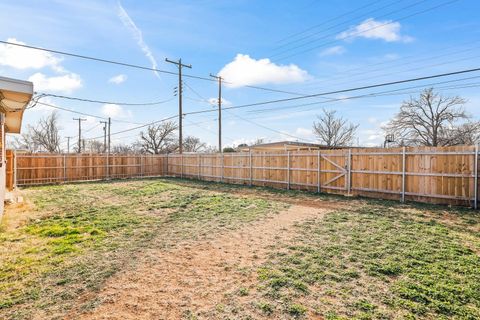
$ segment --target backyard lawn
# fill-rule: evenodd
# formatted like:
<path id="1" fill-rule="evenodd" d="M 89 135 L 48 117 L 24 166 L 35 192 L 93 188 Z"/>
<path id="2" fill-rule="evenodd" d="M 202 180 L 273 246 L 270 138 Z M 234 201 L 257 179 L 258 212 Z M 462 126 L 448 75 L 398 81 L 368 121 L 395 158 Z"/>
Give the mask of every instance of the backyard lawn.
<path id="1" fill-rule="evenodd" d="M 0 319 L 308 319 L 480 319 L 480 216 L 475 210 L 352 198 L 172 179 L 151 179 L 35 187 L 23 189 L 25 203 L 8 207 L 0 228 Z"/>

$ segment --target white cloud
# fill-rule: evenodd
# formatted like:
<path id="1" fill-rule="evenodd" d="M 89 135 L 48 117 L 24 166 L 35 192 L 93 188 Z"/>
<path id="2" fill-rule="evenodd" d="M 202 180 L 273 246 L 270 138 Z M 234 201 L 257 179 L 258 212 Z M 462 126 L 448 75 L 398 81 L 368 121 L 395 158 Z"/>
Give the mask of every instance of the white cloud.
<path id="1" fill-rule="evenodd" d="M 63 69 L 60 65 L 61 59 L 56 57 L 50 53 L 38 50 L 34 50 L 9 44 L 0 44 L 0 65 L 8 66 L 17 69 L 40 69 L 46 67 L 50 67 L 56 71 L 63 71 Z M 7 42 L 25 45 L 25 43 L 17 40 L 14 38 L 8 38 Z"/>
<path id="2" fill-rule="evenodd" d="M 304 127 L 298 127 L 295 132 L 295 136 L 297 136 L 303 138 L 309 139 L 314 138 L 314 134 L 312 130 L 313 129 L 302 128 Z"/>
<path id="3" fill-rule="evenodd" d="M 223 67 L 218 74 L 231 84 L 225 84 L 230 87 L 241 87 L 247 85 L 272 84 L 299 83 L 307 80 L 309 76 L 307 72 L 301 69 L 297 66 L 293 64 L 287 65 L 278 65 L 272 62 L 268 59 L 255 60 L 248 55 L 241 54 L 237 54 L 234 60 Z"/>
<path id="4" fill-rule="evenodd" d="M 342 46 L 333 46 L 322 51 L 320 54 L 321 57 L 325 56 L 336 55 L 340 55 L 346 52 L 345 48 Z"/>
<path id="5" fill-rule="evenodd" d="M 101 109 L 103 115 L 114 118 L 129 118 L 133 115 L 132 114 L 130 110 L 125 110 L 122 106 L 115 104 L 104 104 Z"/>
<path id="6" fill-rule="evenodd" d="M 127 76 L 123 74 L 119 74 L 119 75 L 114 76 L 109 79 L 108 81 L 109 83 L 120 84 L 126 81 L 127 80 Z"/>
<path id="7" fill-rule="evenodd" d="M 409 42 L 413 40 L 413 38 L 408 36 L 404 36 L 400 34 L 401 24 L 398 22 L 394 22 L 390 20 L 382 21 L 377 21 L 373 18 L 369 18 L 358 25 L 353 27 L 348 30 L 341 33 L 335 38 L 340 39 L 353 39 L 359 37 L 370 39 L 380 39 L 389 42 Z"/>
<path id="8" fill-rule="evenodd" d="M 65 74 L 65 75 L 49 77 L 42 73 L 35 73 L 27 79 L 34 83 L 34 87 L 36 91 L 44 91 L 55 92 L 70 93 L 75 90 L 82 87 L 82 81 L 79 75 L 72 73 Z"/>
<path id="9" fill-rule="evenodd" d="M 0 44 L 0 65 L 6 66 L 21 70 L 50 68 L 56 73 L 61 75 L 53 76 L 48 76 L 40 72 L 36 72 L 27 79 L 33 82 L 35 91 L 44 91 L 64 93 L 70 93 L 75 90 L 82 87 L 82 78 L 77 74 L 69 72 L 61 65 L 62 59 L 48 52 L 30 49 L 9 44 Z M 25 43 L 9 37 L 8 42 L 25 45 Z"/>
<path id="10" fill-rule="evenodd" d="M 154 57 L 152 52 L 149 47 L 145 42 L 141 31 L 130 17 L 126 11 L 120 3 L 118 3 L 118 10 L 117 12 L 118 16 L 124 25 L 126 27 L 129 29 L 140 48 L 143 52 L 151 64 L 152 68 L 157 69 L 158 65 L 156 60 Z M 155 75 L 159 78 L 159 75 L 157 71 L 154 71 Z"/>
<path id="11" fill-rule="evenodd" d="M 376 124 L 378 121 L 378 119 L 374 117 L 368 117 L 367 121 L 371 124 Z"/>

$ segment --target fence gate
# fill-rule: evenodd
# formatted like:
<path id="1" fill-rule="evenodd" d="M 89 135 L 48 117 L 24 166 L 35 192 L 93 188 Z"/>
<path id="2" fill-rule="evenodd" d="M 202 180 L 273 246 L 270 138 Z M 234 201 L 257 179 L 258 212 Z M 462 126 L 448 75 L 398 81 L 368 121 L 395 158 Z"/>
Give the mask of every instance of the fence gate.
<path id="1" fill-rule="evenodd" d="M 327 174 L 328 179 L 321 179 L 321 183 L 320 187 L 327 189 L 333 189 L 344 190 L 349 191 L 350 169 L 350 153 L 346 154 L 342 153 L 330 154 L 320 154 L 320 159 L 331 165 L 332 169 L 322 169 L 321 172 Z"/>

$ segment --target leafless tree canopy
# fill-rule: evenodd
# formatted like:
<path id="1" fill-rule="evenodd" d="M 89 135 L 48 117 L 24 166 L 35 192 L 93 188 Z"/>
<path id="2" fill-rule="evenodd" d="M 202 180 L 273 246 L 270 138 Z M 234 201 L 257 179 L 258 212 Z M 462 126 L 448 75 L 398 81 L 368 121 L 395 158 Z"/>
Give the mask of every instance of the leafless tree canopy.
<path id="1" fill-rule="evenodd" d="M 177 129 L 177 125 L 173 122 L 164 122 L 157 125 L 153 125 L 148 127 L 146 132 L 141 131 L 140 136 L 139 144 L 144 152 L 152 154 L 158 154 L 171 152 L 176 149 L 176 141 L 175 130 Z"/>
<path id="2" fill-rule="evenodd" d="M 474 145 L 480 143 L 480 121 L 469 121 L 453 128 L 448 131 L 450 131 L 449 136 L 450 136 L 449 143 L 451 145 Z"/>
<path id="3" fill-rule="evenodd" d="M 207 147 L 206 143 L 202 142 L 199 138 L 191 136 L 189 136 L 183 140 L 183 150 L 186 152 L 197 152 L 204 151 Z"/>
<path id="4" fill-rule="evenodd" d="M 393 134 L 398 145 L 406 145 L 443 146 L 463 144 L 465 143 L 469 144 L 474 141 L 478 141 L 478 137 L 480 132 L 480 125 L 476 122 L 462 122 L 470 118 L 466 113 L 463 107 L 466 101 L 459 96 L 445 97 L 438 93 L 434 92 L 433 88 L 423 90 L 419 97 L 411 97 L 409 101 L 404 101 L 399 111 L 391 121 L 384 128 L 387 134 Z"/>
<path id="5" fill-rule="evenodd" d="M 86 142 L 86 150 L 91 153 L 103 153 L 104 151 L 104 143 L 96 140 L 91 140 Z"/>
<path id="6" fill-rule="evenodd" d="M 61 140 L 59 132 L 60 129 L 59 124 L 59 117 L 57 112 L 52 112 L 49 116 L 40 119 L 36 126 L 28 126 L 27 131 L 19 138 L 15 138 L 14 147 L 24 149 L 34 152 L 41 151 L 45 151 L 53 153 L 61 152 L 60 145 Z"/>
<path id="7" fill-rule="evenodd" d="M 336 117 L 336 111 L 323 109 L 322 114 L 318 116 L 318 122 L 314 122 L 313 127 L 314 132 L 321 142 L 322 143 L 329 147 L 333 147 L 346 146 L 351 145 L 354 139 L 355 135 L 358 125 L 350 123 L 345 119 L 341 117 Z"/>

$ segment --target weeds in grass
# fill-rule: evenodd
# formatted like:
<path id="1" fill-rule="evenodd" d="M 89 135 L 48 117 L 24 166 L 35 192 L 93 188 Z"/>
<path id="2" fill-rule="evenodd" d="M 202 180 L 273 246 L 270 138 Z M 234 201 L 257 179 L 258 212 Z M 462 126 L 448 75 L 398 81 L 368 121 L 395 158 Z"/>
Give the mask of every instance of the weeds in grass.
<path id="1" fill-rule="evenodd" d="M 180 240 L 211 234 L 223 228 L 232 228 L 279 209 L 279 205 L 263 199 L 229 196 L 179 185 L 161 179 L 153 180 L 37 187 L 26 190 L 26 196 L 33 201 L 33 212 L 25 212 L 35 217 L 15 230 L 0 229 L 0 318 L 13 319 L 31 318 L 32 313 L 47 312 L 54 317 L 61 317 L 84 292 L 98 290 L 104 281 L 132 260 L 132 256 L 148 247 L 156 235 L 168 232 L 169 238 L 162 237 L 154 241 L 175 243 Z"/>
<path id="2" fill-rule="evenodd" d="M 399 314 L 409 317 L 474 319 L 480 317 L 480 257 L 471 248 L 480 249 L 480 240 L 477 235 L 467 247 L 457 225 L 444 224 L 426 217 L 422 219 L 401 213 L 396 208 L 366 205 L 350 211 L 339 211 L 326 216 L 324 220 L 301 225 L 299 237 L 286 246 L 287 252 L 283 250 L 273 254 L 271 260 L 257 272 L 266 297 L 271 297 L 272 301 L 280 299 L 295 301 L 300 294 L 313 306 L 322 296 L 329 295 L 333 297 L 333 305 L 325 304 L 320 306 L 327 319 L 339 319 L 339 316 L 363 318 L 395 318 Z M 478 217 L 472 215 L 469 219 L 478 221 Z"/>

